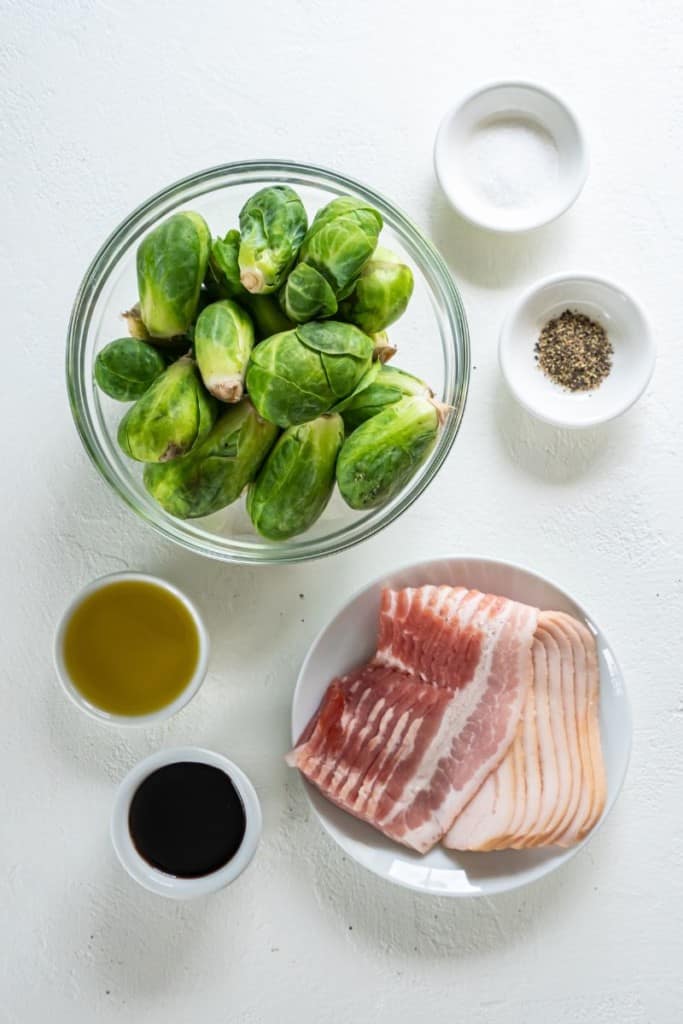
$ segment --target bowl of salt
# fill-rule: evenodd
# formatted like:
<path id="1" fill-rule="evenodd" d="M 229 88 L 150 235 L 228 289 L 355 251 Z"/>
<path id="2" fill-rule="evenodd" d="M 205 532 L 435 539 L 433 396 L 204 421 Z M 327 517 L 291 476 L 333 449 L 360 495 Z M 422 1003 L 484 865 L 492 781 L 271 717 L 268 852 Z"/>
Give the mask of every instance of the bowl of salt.
<path id="1" fill-rule="evenodd" d="M 587 177 L 588 161 L 585 141 L 577 119 L 563 101 L 543 88 L 530 83 L 504 82 L 485 86 L 468 95 L 448 111 L 442 120 L 435 143 L 434 159 L 437 178 L 449 202 L 462 217 L 475 224 L 493 231 L 514 233 L 528 231 L 550 222 L 567 210 L 577 198 Z"/>

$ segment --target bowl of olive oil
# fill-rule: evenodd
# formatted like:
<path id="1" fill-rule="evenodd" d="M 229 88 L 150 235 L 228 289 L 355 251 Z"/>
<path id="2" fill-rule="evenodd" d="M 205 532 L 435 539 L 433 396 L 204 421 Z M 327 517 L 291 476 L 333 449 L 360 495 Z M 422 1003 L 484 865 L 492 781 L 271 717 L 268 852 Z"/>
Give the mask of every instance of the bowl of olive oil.
<path id="1" fill-rule="evenodd" d="M 67 696 L 85 712 L 103 722 L 118 725 L 147 725 L 164 720 L 177 712 L 194 697 L 205 677 L 209 653 L 208 635 L 200 614 L 191 600 L 176 587 L 162 579 L 142 573 L 124 572 L 99 578 L 88 585 L 74 598 L 62 616 L 56 632 L 54 652 L 57 674 Z"/>

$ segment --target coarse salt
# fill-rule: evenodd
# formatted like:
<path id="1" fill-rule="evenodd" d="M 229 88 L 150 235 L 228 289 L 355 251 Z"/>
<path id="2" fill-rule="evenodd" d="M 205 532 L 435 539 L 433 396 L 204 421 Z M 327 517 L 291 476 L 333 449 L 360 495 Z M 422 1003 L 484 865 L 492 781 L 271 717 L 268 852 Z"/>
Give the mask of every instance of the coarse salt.
<path id="1" fill-rule="evenodd" d="M 466 168 L 473 187 L 484 201 L 499 208 L 530 208 L 542 202 L 556 185 L 559 172 L 559 159 L 557 147 L 551 135 L 540 125 L 529 118 L 498 115 L 479 124 L 469 138 L 465 151 Z"/>

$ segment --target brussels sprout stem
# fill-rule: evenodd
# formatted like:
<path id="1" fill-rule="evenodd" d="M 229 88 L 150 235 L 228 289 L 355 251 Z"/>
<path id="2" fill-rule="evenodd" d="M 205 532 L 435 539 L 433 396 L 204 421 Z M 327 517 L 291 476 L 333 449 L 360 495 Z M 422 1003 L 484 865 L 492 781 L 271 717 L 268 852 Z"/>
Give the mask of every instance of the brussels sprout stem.
<path id="1" fill-rule="evenodd" d="M 208 391 L 215 397 L 223 402 L 232 404 L 238 402 L 242 398 L 244 391 L 243 378 L 238 374 L 224 377 L 214 381 L 210 380 L 205 382 Z"/>
<path id="2" fill-rule="evenodd" d="M 448 416 L 453 410 L 454 407 L 437 399 L 432 393 L 428 399 L 434 407 L 437 413 L 439 424 L 439 426 L 443 426 Z"/>
<path id="3" fill-rule="evenodd" d="M 159 459 L 160 463 L 171 461 L 184 454 L 185 453 L 185 449 L 171 442 Z"/>
<path id="4" fill-rule="evenodd" d="M 240 276 L 240 280 L 244 288 L 249 292 L 255 294 L 261 293 L 264 287 L 265 281 L 263 273 L 257 269 L 246 269 L 241 271 Z"/>
<path id="5" fill-rule="evenodd" d="M 391 344 L 386 337 L 376 339 L 373 354 L 373 361 L 378 361 L 383 364 L 389 362 L 397 352 L 397 347 Z"/>
<path id="6" fill-rule="evenodd" d="M 131 336 L 139 340 L 149 340 L 149 334 L 142 320 L 139 302 L 132 307 L 121 314 L 122 318 L 126 321 L 127 328 Z"/>

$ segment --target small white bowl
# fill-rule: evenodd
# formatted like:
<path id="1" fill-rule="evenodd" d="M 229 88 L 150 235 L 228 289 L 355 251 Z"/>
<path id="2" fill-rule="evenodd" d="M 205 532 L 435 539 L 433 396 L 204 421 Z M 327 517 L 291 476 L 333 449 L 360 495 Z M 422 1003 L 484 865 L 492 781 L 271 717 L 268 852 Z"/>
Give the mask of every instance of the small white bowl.
<path id="1" fill-rule="evenodd" d="M 132 878 L 149 891 L 171 899 L 184 900 L 212 893 L 230 884 L 244 871 L 254 856 L 262 831 L 262 817 L 259 799 L 251 782 L 240 768 L 222 754 L 196 747 L 183 747 L 159 751 L 138 763 L 125 777 L 119 785 L 111 817 L 111 838 L 118 860 Z M 230 861 L 217 871 L 198 878 L 180 878 L 166 873 L 152 866 L 138 852 L 131 837 L 128 823 L 131 802 L 141 783 L 156 770 L 166 765 L 180 762 L 194 762 L 214 766 L 227 774 L 238 793 L 244 808 L 246 827 L 242 843 Z"/>
<path id="2" fill-rule="evenodd" d="M 76 594 L 63 613 L 56 630 L 53 651 L 54 662 L 58 678 L 66 695 L 85 713 L 101 722 L 117 726 L 147 726 L 166 720 L 187 705 L 196 694 L 205 678 L 208 666 L 210 646 L 208 633 L 198 609 L 188 596 L 168 581 L 145 573 L 124 571 L 103 576 L 93 581 Z M 64 657 L 64 642 L 66 630 L 73 615 L 87 597 L 111 584 L 129 581 L 140 581 L 152 584 L 167 591 L 181 601 L 191 616 L 197 631 L 199 647 L 198 658 L 195 672 L 182 692 L 171 702 L 158 710 L 142 715 L 120 715 L 106 711 L 91 703 L 75 685 L 67 669 Z"/>
<path id="3" fill-rule="evenodd" d="M 498 232 L 522 232 L 534 229 L 555 219 L 571 206 L 581 191 L 588 173 L 588 159 L 585 141 L 577 119 L 564 102 L 544 88 L 526 82 L 500 82 L 481 87 L 461 100 L 446 113 L 438 130 L 434 151 L 436 175 L 447 198 L 459 214 L 476 225 Z M 510 164 L 515 158 L 526 165 L 517 176 Z"/>
<path id="4" fill-rule="evenodd" d="M 501 329 L 499 348 L 500 366 L 508 387 L 522 406 L 534 416 L 552 425 L 571 428 L 585 428 L 606 422 L 620 415 L 637 401 L 650 381 L 654 369 L 656 352 L 645 314 L 636 301 L 617 285 L 601 277 L 583 274 L 559 274 L 543 279 L 524 292 L 508 315 Z M 613 346 L 612 369 L 596 390 L 572 392 L 556 384 L 543 373 L 536 362 L 534 348 L 544 324 L 567 309 L 586 315 L 605 329 Z"/>

